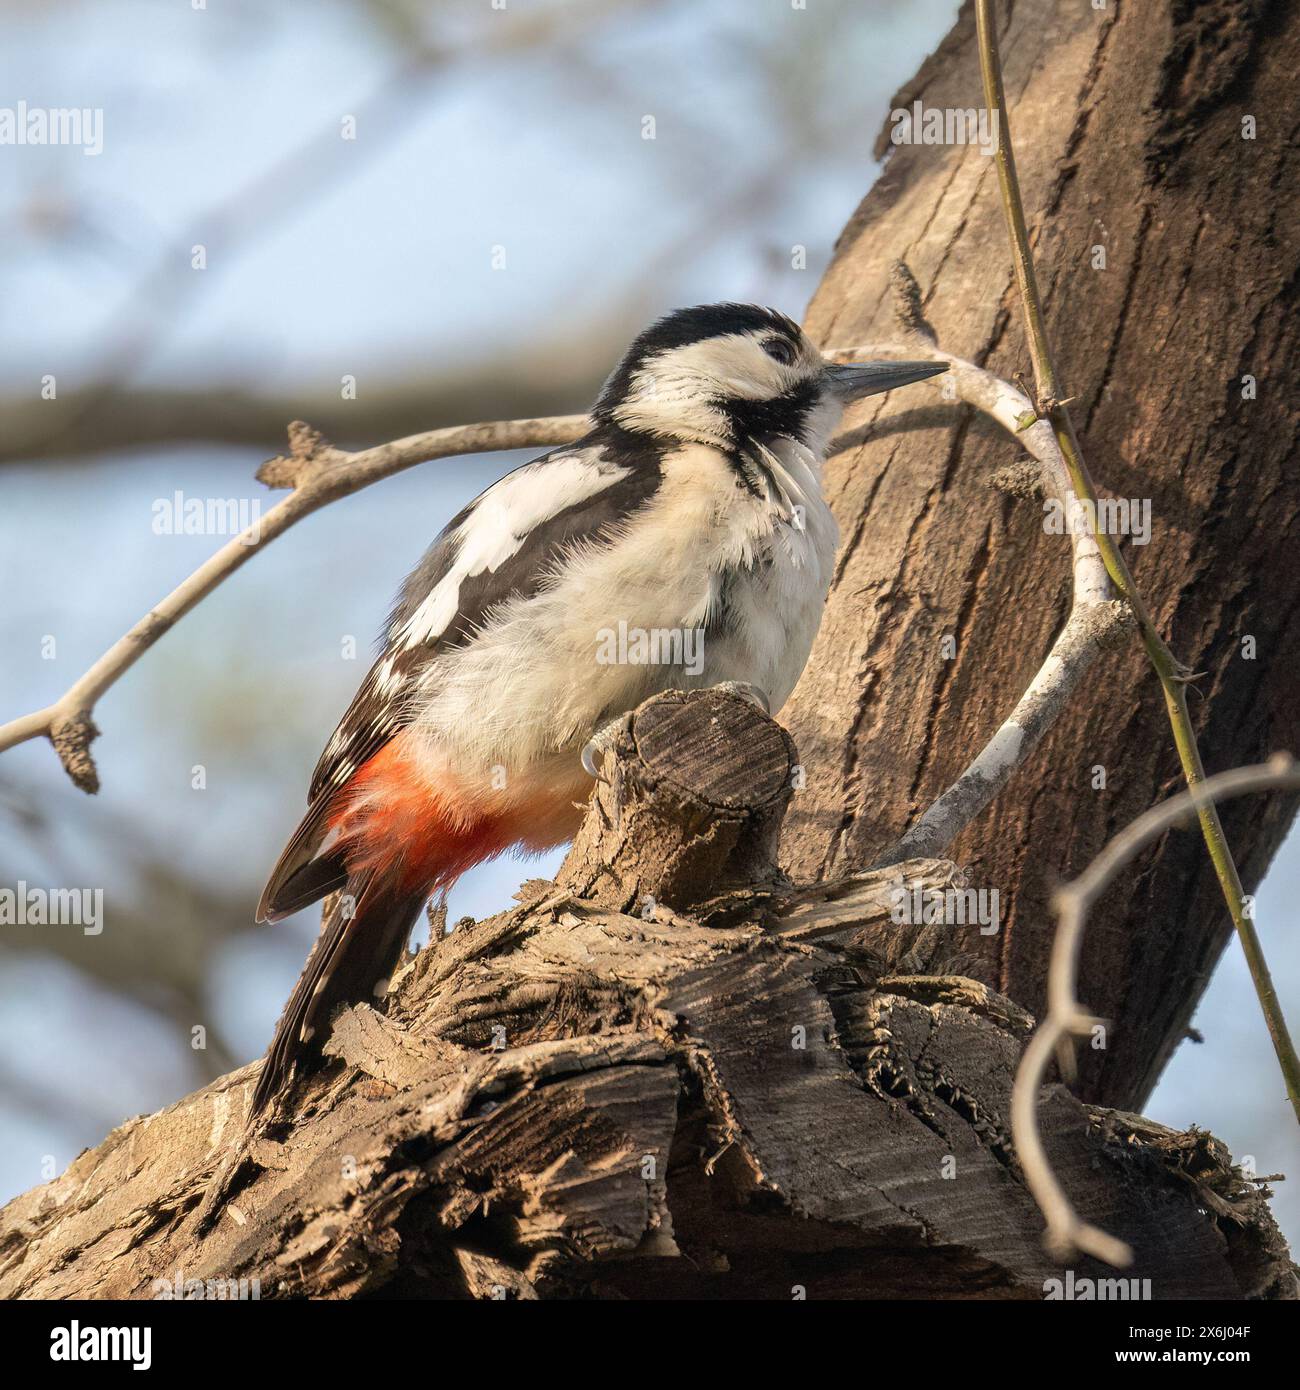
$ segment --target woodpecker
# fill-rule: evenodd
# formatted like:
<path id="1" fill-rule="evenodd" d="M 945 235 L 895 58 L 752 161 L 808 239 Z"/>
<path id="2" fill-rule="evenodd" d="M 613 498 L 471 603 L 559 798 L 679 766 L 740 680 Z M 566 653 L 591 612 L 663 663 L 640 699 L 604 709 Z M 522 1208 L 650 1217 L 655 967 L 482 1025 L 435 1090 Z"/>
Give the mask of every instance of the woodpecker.
<path id="1" fill-rule="evenodd" d="M 318 938 L 277 1026 L 252 1102 L 250 1121 L 319 1056 L 334 1010 L 385 990 L 423 904 L 472 866 L 513 847 L 541 851 L 573 838 L 596 771 L 594 755 L 628 712 L 663 689 L 729 685 L 776 712 L 789 696 L 811 650 L 831 581 L 838 534 L 819 481 L 828 444 L 847 403 L 946 371 L 935 361 L 839 365 L 826 361 L 794 321 L 773 309 L 723 302 L 674 311 L 639 334 L 602 387 L 583 438 L 526 463 L 491 486 L 450 521 L 403 584 L 386 626 L 379 655 L 324 750 L 310 782 L 307 813 L 274 867 L 258 907 L 258 919 L 276 921 L 334 893 Z"/>

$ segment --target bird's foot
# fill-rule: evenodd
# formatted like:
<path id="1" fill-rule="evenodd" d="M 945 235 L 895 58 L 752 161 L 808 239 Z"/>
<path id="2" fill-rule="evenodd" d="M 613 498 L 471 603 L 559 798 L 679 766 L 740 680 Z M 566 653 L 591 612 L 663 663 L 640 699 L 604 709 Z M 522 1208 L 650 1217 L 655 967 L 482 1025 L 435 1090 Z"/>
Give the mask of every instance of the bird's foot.
<path id="1" fill-rule="evenodd" d="M 733 694 L 754 704 L 765 714 L 770 716 L 771 712 L 770 702 L 765 692 L 759 687 L 748 682 L 730 681 L 723 681 L 710 688 Z"/>
<path id="2" fill-rule="evenodd" d="M 607 781 L 601 769 L 601 764 L 604 754 L 612 750 L 621 734 L 630 728 L 631 715 L 626 713 L 605 724 L 588 742 L 581 752 L 581 763 L 583 768 L 593 779 L 603 782 Z"/>

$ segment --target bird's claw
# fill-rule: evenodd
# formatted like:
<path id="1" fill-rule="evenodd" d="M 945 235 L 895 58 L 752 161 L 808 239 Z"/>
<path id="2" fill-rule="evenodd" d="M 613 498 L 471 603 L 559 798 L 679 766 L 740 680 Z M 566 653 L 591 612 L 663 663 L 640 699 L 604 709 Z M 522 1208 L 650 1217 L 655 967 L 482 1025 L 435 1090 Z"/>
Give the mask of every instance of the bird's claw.
<path id="1" fill-rule="evenodd" d="M 595 761 L 597 749 L 596 739 L 592 738 L 584 747 L 581 754 L 581 764 L 584 770 L 595 780 L 602 780 L 602 775 Z"/>
<path id="2" fill-rule="evenodd" d="M 581 766 L 596 781 L 607 782 L 598 760 L 607 752 L 611 751 L 621 733 L 629 727 L 630 716 L 625 714 L 609 722 L 594 734 L 584 747 L 581 754 Z"/>

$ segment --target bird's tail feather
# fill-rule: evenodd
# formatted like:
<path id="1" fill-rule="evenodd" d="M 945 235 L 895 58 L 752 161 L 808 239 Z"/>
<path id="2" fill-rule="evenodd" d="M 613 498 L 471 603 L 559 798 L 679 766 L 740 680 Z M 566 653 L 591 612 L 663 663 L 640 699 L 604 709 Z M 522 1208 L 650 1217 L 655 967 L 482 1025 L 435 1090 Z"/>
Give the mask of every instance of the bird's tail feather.
<path id="1" fill-rule="evenodd" d="M 286 1089 L 304 1059 L 319 1056 L 334 1012 L 339 1006 L 372 999 L 376 984 L 390 976 L 400 960 L 415 919 L 428 891 L 395 885 L 389 876 L 365 872 L 350 876 L 343 889 L 328 900 L 321 931 L 278 1022 L 253 1097 L 248 1117 L 252 1122 L 276 1095 Z"/>

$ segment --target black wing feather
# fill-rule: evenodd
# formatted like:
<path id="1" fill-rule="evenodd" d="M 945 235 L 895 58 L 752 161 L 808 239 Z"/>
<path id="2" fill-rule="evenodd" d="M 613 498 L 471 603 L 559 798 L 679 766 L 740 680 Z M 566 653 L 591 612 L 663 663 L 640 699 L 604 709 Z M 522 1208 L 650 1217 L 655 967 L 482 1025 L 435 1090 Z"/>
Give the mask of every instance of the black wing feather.
<path id="1" fill-rule="evenodd" d="M 453 570 L 463 532 L 487 491 L 449 522 L 403 585 L 387 624 L 385 645 L 323 751 L 310 781 L 308 812 L 274 869 L 259 907 L 259 917 L 275 919 L 301 908 L 339 886 L 347 874 L 341 859 L 317 855 L 332 797 L 357 771 L 414 718 L 424 668 L 444 654 L 466 644 L 505 601 L 535 595 L 570 549 L 580 543 L 598 543 L 653 496 L 661 481 L 661 449 L 651 440 L 632 437 L 607 425 L 574 446 L 549 453 L 505 477 L 587 448 L 600 448 L 600 461 L 625 468 L 605 487 L 516 537 L 519 546 L 500 566 L 462 579 L 456 614 L 441 632 L 413 646 L 400 646 L 396 637 L 434 588 Z"/>

